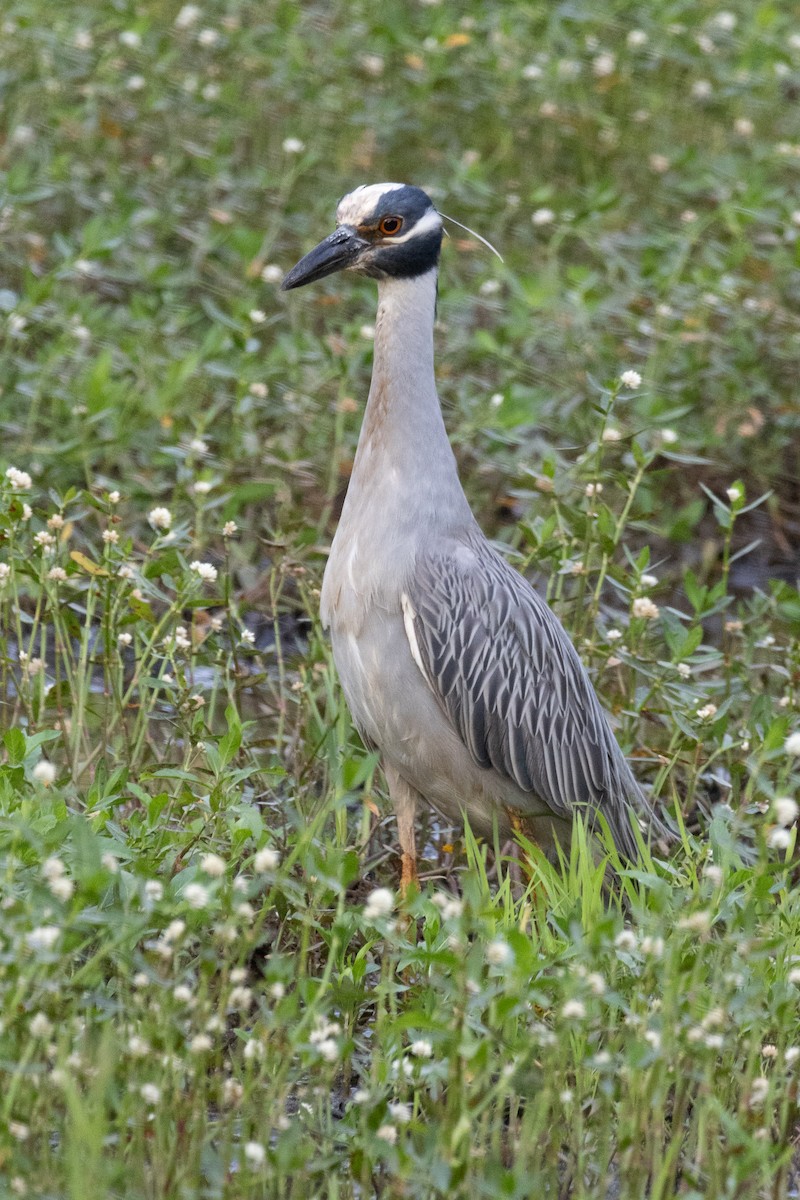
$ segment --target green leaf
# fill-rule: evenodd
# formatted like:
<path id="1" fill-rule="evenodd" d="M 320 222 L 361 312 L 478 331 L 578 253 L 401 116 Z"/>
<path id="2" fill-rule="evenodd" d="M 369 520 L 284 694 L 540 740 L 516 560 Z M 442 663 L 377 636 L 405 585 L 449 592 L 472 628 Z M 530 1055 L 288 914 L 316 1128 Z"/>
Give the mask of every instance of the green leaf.
<path id="1" fill-rule="evenodd" d="M 6 731 L 3 737 L 4 744 L 6 748 L 10 765 L 15 766 L 20 765 L 24 760 L 26 756 L 26 739 L 24 733 L 19 729 L 15 727 Z"/>

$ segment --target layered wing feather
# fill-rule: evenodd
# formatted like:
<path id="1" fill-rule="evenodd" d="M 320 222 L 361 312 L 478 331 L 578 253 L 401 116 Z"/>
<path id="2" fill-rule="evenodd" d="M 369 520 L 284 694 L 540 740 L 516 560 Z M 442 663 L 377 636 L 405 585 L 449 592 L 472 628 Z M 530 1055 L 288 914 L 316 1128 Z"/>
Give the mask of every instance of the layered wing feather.
<path id="1" fill-rule="evenodd" d="M 418 556 L 406 617 L 407 628 L 417 644 L 411 648 L 426 680 L 476 762 L 514 781 L 523 791 L 536 794 L 559 817 L 570 818 L 577 807 L 604 813 L 619 849 L 631 857 L 636 851 L 631 826 L 631 809 L 645 814 L 646 804 L 613 735 L 586 672 L 561 624 L 531 586 L 483 541 L 447 542 Z"/>

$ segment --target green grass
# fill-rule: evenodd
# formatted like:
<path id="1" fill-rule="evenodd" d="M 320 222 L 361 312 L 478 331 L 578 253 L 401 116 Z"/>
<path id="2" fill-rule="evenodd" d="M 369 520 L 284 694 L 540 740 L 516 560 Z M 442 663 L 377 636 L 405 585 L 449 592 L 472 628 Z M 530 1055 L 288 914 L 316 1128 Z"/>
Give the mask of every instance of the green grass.
<path id="1" fill-rule="evenodd" d="M 800 614 L 797 511 L 800 216 L 800 24 L 778 3 L 658 3 L 323 5 L 213 0 L 195 12 L 159 1 L 57 5 L 8 0 L 0 38 L 0 479 L 0 1070 L 0 1194 L 56 1198 L 402 1197 L 759 1198 L 797 1195 L 800 945 L 793 809 L 800 787 Z M 352 731 L 316 613 L 321 572 L 353 454 L 370 370 L 374 288 L 343 276 L 287 299 L 277 290 L 282 271 L 330 230 L 337 198 L 358 183 L 408 178 L 500 248 L 503 266 L 458 228 L 444 246 L 437 340 L 440 390 L 465 485 L 482 525 L 547 593 L 578 645 L 639 776 L 683 831 L 676 855 L 621 873 L 619 895 L 609 896 L 581 829 L 559 868 L 528 847 L 526 869 L 426 817 L 422 892 L 398 910 L 396 836 L 377 764 Z"/>

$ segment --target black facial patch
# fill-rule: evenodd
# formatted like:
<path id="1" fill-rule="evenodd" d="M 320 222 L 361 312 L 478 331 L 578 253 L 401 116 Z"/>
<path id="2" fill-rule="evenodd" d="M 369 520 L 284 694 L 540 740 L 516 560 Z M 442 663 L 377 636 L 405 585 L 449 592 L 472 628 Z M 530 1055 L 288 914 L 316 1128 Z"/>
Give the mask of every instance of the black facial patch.
<path id="1" fill-rule="evenodd" d="M 409 278 L 423 274 L 437 266 L 442 242 L 442 229 L 438 228 L 418 237 L 410 237 L 408 242 L 376 248 L 363 262 L 360 268 L 363 273 L 374 278 Z"/>
<path id="2" fill-rule="evenodd" d="M 376 223 L 383 217 L 390 215 L 398 215 L 404 219 L 404 232 L 411 228 L 433 205 L 429 197 L 422 189 L 409 185 L 404 186 L 384 193 L 369 220 L 369 224 Z"/>

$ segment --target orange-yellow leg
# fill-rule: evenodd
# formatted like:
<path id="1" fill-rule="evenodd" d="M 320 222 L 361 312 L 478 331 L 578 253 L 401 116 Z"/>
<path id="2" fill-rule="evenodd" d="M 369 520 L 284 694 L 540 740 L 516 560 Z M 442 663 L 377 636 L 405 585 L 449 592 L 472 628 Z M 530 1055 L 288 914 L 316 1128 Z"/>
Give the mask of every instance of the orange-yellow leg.
<path id="1" fill-rule="evenodd" d="M 389 787 L 390 795 L 396 815 L 401 856 L 401 868 L 400 891 L 404 898 L 413 884 L 418 890 L 419 886 L 415 838 L 415 820 L 417 801 L 419 794 L 393 767 L 386 766 L 385 771 Z"/>

